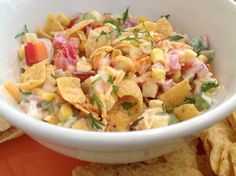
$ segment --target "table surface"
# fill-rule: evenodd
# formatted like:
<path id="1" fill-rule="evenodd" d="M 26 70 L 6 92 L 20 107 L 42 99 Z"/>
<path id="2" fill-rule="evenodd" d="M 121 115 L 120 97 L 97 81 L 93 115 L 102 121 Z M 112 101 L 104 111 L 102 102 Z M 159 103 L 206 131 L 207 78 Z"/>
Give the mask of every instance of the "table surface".
<path id="1" fill-rule="evenodd" d="M 70 158 L 57 153 L 43 146 L 32 139 L 26 135 L 25 135 L 13 140 L 0 144 L 0 176 L 71 176 L 72 170 L 78 165 L 82 165 L 86 164 L 85 162 Z"/>

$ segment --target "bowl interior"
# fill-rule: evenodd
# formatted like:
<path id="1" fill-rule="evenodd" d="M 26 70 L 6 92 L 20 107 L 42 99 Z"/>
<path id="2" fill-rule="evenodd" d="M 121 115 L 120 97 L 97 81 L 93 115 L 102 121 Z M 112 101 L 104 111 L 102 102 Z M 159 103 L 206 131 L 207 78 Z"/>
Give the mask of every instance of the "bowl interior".
<path id="1" fill-rule="evenodd" d="M 213 63 L 214 72 L 216 76 L 226 88 L 227 92 L 223 91 L 216 97 L 217 102 L 221 103 L 234 95 L 236 91 L 236 66 L 235 62 L 236 34 L 235 36 L 236 26 L 235 20 L 236 12 L 236 8 L 232 1 L 226 0 L 220 0 L 216 2 L 212 0 L 207 1 L 201 0 L 192 2 L 181 0 L 177 1 L 167 0 L 151 0 L 134 2 L 129 0 L 113 1 L 104 0 L 94 1 L 90 3 L 86 0 L 72 0 L 69 2 L 65 0 L 56 1 L 50 0 L 32 1 L 34 0 L 20 0 L 16 1 L 0 0 L 0 56 L 1 60 L 0 69 L 0 83 L 6 80 L 10 80 L 17 81 L 19 71 L 17 55 L 17 51 L 19 46 L 19 40 L 14 38 L 15 35 L 22 31 L 24 25 L 26 24 L 30 31 L 34 31 L 36 27 L 42 25 L 46 17 L 48 12 L 57 13 L 63 12 L 69 15 L 73 15 L 75 12 L 84 11 L 96 10 L 100 12 L 110 12 L 121 13 L 129 6 L 132 13 L 136 16 L 145 16 L 154 20 L 158 18 L 162 15 L 170 14 L 170 20 L 175 28 L 176 29 L 191 36 L 196 36 L 204 34 L 208 35 L 210 42 L 210 47 L 216 51 L 216 57 Z"/>

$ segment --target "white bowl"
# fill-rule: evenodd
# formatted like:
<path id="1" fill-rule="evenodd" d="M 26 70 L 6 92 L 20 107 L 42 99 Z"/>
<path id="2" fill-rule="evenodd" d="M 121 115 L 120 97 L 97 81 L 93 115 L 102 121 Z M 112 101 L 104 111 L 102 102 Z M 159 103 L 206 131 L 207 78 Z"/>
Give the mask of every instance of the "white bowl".
<path id="1" fill-rule="evenodd" d="M 93 162 L 114 163 L 124 163 L 145 160 L 159 156 L 176 149 L 197 136 L 199 132 L 209 127 L 222 119 L 233 111 L 236 107 L 236 46 L 236 6 L 234 2 L 229 0 L 200 0 L 196 1 L 174 0 L 121 0 L 117 1 L 101 0 L 92 1 L 84 0 L 62 0 L 58 1 L 54 0 L 42 0 L 38 1 L 28 0 L 0 0 L 0 56 L 1 60 L 0 69 L 0 82 L 7 80 L 15 80 L 18 74 L 17 63 L 17 51 L 19 44 L 14 37 L 22 28 L 26 23 L 31 31 L 37 26 L 41 25 L 49 12 L 59 13 L 64 12 L 71 15 L 77 11 L 82 11 L 97 10 L 101 12 L 110 11 L 110 12 L 121 13 L 129 6 L 131 11 L 138 16 L 147 16 L 155 19 L 162 15 L 170 14 L 172 24 L 183 32 L 192 36 L 199 35 L 207 33 L 209 37 L 211 46 L 216 52 L 217 57 L 214 61 L 214 68 L 216 76 L 220 79 L 226 88 L 228 94 L 226 98 L 225 95 L 217 97 L 219 104 L 214 108 L 202 115 L 193 119 L 174 125 L 158 129 L 143 131 L 131 132 L 109 133 L 79 131 L 56 126 L 31 118 L 18 110 L 4 100 L 0 100 L 0 113 L 7 120 L 40 143 L 60 153 L 76 158 Z"/>

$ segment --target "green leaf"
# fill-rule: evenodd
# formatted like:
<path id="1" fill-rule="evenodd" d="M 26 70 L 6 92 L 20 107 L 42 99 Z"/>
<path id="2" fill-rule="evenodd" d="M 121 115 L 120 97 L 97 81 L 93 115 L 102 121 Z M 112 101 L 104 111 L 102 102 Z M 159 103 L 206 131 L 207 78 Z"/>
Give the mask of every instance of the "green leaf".
<path id="1" fill-rule="evenodd" d="M 212 81 L 206 81 L 202 83 L 201 87 L 201 91 L 206 92 L 211 89 L 214 88 L 218 87 L 219 86 L 216 82 Z"/>
<path id="2" fill-rule="evenodd" d="M 167 38 L 171 41 L 178 41 L 184 38 L 184 36 L 180 35 L 173 35 L 171 36 L 170 36 Z"/>
<path id="3" fill-rule="evenodd" d="M 160 16 L 162 18 L 164 18 L 169 19 L 170 15 L 169 14 Z"/>
<path id="4" fill-rule="evenodd" d="M 196 98 L 196 100 L 195 104 L 194 104 L 199 111 L 202 111 L 210 108 L 211 107 L 209 103 L 201 97 L 200 96 Z"/>
<path id="5" fill-rule="evenodd" d="M 28 98 L 31 94 L 32 93 L 26 92 L 21 92 L 20 99 L 22 101 L 28 102 Z"/>
<path id="6" fill-rule="evenodd" d="M 134 126 L 138 125 L 139 122 L 144 119 L 144 116 L 141 116 L 141 117 L 135 120 L 129 127 L 130 128 L 134 127 Z"/>
<path id="7" fill-rule="evenodd" d="M 98 37 L 96 38 L 96 42 L 98 42 L 99 38 L 102 36 L 106 36 L 107 39 L 111 38 L 110 37 L 111 32 L 108 32 L 102 31 Z"/>
<path id="8" fill-rule="evenodd" d="M 111 85 L 112 84 L 113 91 L 116 96 L 118 95 L 118 91 L 119 87 L 116 85 L 114 83 L 112 76 L 109 76 L 108 81 Z"/>
<path id="9" fill-rule="evenodd" d="M 19 37 L 24 35 L 29 32 L 29 31 L 26 25 L 24 25 L 24 27 L 23 32 L 22 32 L 18 34 L 14 37 L 15 39 Z"/>
<path id="10" fill-rule="evenodd" d="M 108 81 L 110 84 L 114 84 L 114 82 L 112 76 L 109 76 Z"/>
<path id="11" fill-rule="evenodd" d="M 171 124 L 175 124 L 180 122 L 176 117 L 174 114 L 169 114 L 170 116 L 168 124 L 171 125 Z"/>
<path id="12" fill-rule="evenodd" d="M 215 55 L 215 51 L 213 50 L 202 50 L 200 53 L 200 54 L 205 56 L 206 58 L 207 56 L 208 62 L 210 62 L 214 59 Z"/>
<path id="13" fill-rule="evenodd" d="M 95 93 L 93 93 L 92 98 L 92 104 L 95 105 L 96 104 L 100 112 L 102 110 L 102 106 L 103 108 L 104 106 L 102 102 L 99 98 Z"/>
<path id="14" fill-rule="evenodd" d="M 93 113 L 89 113 L 88 116 L 88 120 L 92 128 L 92 129 L 97 130 L 101 130 L 102 129 L 102 125 L 103 126 L 105 125 L 100 121 L 95 118 L 92 114 Z"/>
<path id="15" fill-rule="evenodd" d="M 125 102 L 121 104 L 124 110 L 129 110 L 134 107 L 134 104 L 129 102 Z"/>
<path id="16" fill-rule="evenodd" d="M 123 24 L 125 23 L 128 17 L 129 13 L 129 8 L 128 6 L 125 12 L 124 12 L 122 16 L 122 20 Z"/>
<path id="17" fill-rule="evenodd" d="M 206 43 L 203 39 L 202 37 L 195 37 L 191 39 L 190 44 L 193 48 L 195 52 L 199 55 L 202 50 L 207 48 L 207 44 Z"/>
<path id="18" fill-rule="evenodd" d="M 185 104 L 194 104 L 196 101 L 196 99 L 192 97 L 186 97 L 185 102 Z"/>

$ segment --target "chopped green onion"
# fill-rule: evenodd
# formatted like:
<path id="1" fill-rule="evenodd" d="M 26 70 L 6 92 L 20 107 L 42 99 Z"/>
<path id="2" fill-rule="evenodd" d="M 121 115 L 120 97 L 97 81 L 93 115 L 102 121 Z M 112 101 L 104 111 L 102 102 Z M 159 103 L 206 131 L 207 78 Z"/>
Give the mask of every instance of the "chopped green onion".
<path id="1" fill-rule="evenodd" d="M 89 113 L 88 116 L 88 120 L 92 128 L 92 129 L 97 130 L 101 130 L 102 129 L 102 125 L 103 126 L 105 125 L 100 121 L 95 118 L 92 114 L 93 113 Z"/>
<path id="2" fill-rule="evenodd" d="M 214 81 L 206 81 L 202 83 L 201 87 L 201 91 L 206 92 L 211 89 L 214 88 L 218 87 L 219 85 Z"/>
<path id="3" fill-rule="evenodd" d="M 128 17 L 129 13 L 129 8 L 128 6 L 125 12 L 124 12 L 122 16 L 122 20 L 123 24 L 125 23 Z"/>
<path id="4" fill-rule="evenodd" d="M 138 125 L 139 122 L 143 119 L 144 119 L 144 116 L 141 116 L 141 117 L 135 120 L 129 127 L 129 128 L 133 128 L 134 126 Z"/>
<path id="5" fill-rule="evenodd" d="M 141 38 L 133 36 L 128 36 L 126 37 L 120 41 L 128 40 L 132 40 L 137 42 L 140 43 L 139 39 L 141 39 Z"/>
<path id="6" fill-rule="evenodd" d="M 99 98 L 95 93 L 93 93 L 92 98 L 92 104 L 95 105 L 96 104 L 99 110 L 100 111 L 101 111 L 103 106 L 104 106 L 102 102 Z"/>
<path id="7" fill-rule="evenodd" d="M 118 91 L 119 87 L 116 85 L 114 83 L 112 76 L 109 76 L 108 81 L 111 85 L 112 84 L 113 91 L 116 96 L 118 95 Z"/>
<path id="8" fill-rule="evenodd" d="M 187 97 L 185 100 L 185 104 L 194 104 L 196 101 L 196 99 L 192 97 Z"/>
<path id="9" fill-rule="evenodd" d="M 180 35 L 173 35 L 171 36 L 170 36 L 167 38 L 171 41 L 178 41 L 184 38 L 184 36 Z"/>

